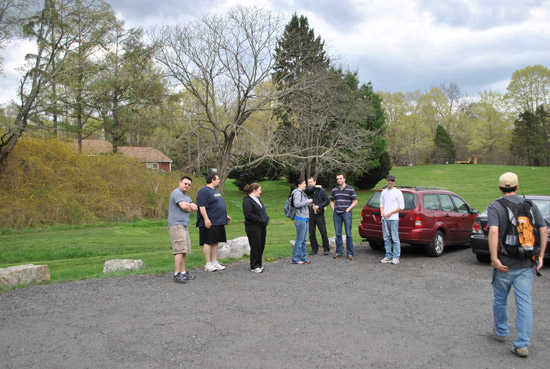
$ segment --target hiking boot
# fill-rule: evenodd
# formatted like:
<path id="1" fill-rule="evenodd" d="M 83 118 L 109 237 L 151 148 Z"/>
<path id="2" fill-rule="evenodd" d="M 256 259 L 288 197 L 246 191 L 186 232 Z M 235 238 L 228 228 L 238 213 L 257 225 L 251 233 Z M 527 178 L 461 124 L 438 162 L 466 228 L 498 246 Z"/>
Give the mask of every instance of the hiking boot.
<path id="1" fill-rule="evenodd" d="M 173 278 L 174 282 L 179 283 L 185 283 L 187 280 L 183 277 L 181 273 L 175 274 Z"/>
<path id="2" fill-rule="evenodd" d="M 347 259 L 349 260 L 353 260 L 354 258 L 352 255 L 348 255 Z"/>
<path id="3" fill-rule="evenodd" d="M 215 262 L 212 262 L 212 264 L 216 269 L 220 271 L 226 269 L 226 267 L 222 265 L 217 261 L 213 261 Z"/>
<path id="4" fill-rule="evenodd" d="M 504 342 L 506 341 L 508 337 L 506 336 L 501 336 L 497 335 L 495 328 L 493 326 L 493 332 L 495 339 L 499 341 L 500 342 Z"/>
<path id="5" fill-rule="evenodd" d="M 209 263 L 205 265 L 204 270 L 208 272 L 214 272 L 218 270 L 212 263 Z"/>
<path id="6" fill-rule="evenodd" d="M 527 347 L 523 347 L 519 348 L 512 347 L 511 350 L 513 353 L 520 357 L 525 358 L 528 356 L 528 351 Z"/>
<path id="7" fill-rule="evenodd" d="M 342 255 L 339 255 L 337 254 L 333 256 L 333 259 L 338 259 L 342 257 Z"/>
<path id="8" fill-rule="evenodd" d="M 400 263 L 399 259 L 397 258 L 393 258 L 391 261 L 392 264 L 396 265 Z"/>
<path id="9" fill-rule="evenodd" d="M 392 259 L 385 257 L 379 261 L 382 263 L 387 264 L 392 262 Z"/>
<path id="10" fill-rule="evenodd" d="M 183 273 L 180 274 L 184 280 L 185 278 L 186 282 L 188 280 L 195 280 L 196 278 L 196 276 L 195 275 L 191 275 L 190 273 L 186 271 L 187 272 Z"/>

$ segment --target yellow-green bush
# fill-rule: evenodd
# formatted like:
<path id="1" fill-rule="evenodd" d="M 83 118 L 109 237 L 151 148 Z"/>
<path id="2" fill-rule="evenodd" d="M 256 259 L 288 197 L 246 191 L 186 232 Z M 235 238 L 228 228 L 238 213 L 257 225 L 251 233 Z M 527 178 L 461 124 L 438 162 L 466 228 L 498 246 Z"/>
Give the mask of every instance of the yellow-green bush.
<path id="1" fill-rule="evenodd" d="M 19 141 L 14 150 L 0 169 L 0 226 L 17 229 L 56 224 L 75 224 L 138 218 L 157 218 L 166 216 L 169 196 L 172 190 L 178 186 L 179 174 L 165 174 L 146 170 L 144 164 L 118 154 L 91 156 L 75 152 L 68 144 L 56 139 L 48 139 L 24 138 Z M 199 178 L 195 178 L 195 185 L 190 195 L 194 198 L 203 181 Z"/>

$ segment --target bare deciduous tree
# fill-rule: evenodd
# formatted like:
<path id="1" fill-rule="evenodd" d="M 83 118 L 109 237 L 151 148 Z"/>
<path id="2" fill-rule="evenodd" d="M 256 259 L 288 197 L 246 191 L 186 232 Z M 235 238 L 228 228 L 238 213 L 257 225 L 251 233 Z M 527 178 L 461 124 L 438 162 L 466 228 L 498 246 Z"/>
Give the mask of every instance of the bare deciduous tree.
<path id="1" fill-rule="evenodd" d="M 193 114 L 184 115 L 211 138 L 211 148 L 216 158 L 216 164 L 221 182 L 219 190 L 223 191 L 235 140 L 243 131 L 243 126 L 252 113 L 272 108 L 275 97 L 272 93 L 258 94 L 256 89 L 270 77 L 274 61 L 273 53 L 277 35 L 281 30 L 282 19 L 279 15 L 253 7 L 236 6 L 223 17 L 210 15 L 197 22 L 163 28 L 153 33 L 152 37 L 160 47 L 157 57 L 169 76 L 193 96 L 200 110 L 200 115 L 192 106 Z"/>

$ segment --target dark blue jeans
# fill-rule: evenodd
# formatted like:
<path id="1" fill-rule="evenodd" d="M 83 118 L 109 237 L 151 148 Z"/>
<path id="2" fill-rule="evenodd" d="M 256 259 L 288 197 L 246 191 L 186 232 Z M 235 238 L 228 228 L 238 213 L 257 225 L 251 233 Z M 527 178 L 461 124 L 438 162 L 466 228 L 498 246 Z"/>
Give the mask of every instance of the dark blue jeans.
<path id="1" fill-rule="evenodd" d="M 346 247 L 348 256 L 354 256 L 354 248 L 352 236 L 352 212 L 346 212 L 338 214 L 337 212 L 333 213 L 333 218 L 336 237 L 335 236 L 336 250 L 336 254 L 342 256 L 343 252 L 342 223 L 344 227 L 346 235 Z"/>

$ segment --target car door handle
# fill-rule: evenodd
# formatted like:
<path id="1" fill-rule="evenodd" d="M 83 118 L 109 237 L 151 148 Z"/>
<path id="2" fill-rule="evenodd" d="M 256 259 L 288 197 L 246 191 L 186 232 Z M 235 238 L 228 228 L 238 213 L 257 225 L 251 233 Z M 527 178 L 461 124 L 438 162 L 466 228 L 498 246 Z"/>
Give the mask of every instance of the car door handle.
<path id="1" fill-rule="evenodd" d="M 449 217 L 451 216 L 447 213 L 446 212 L 445 217 Z"/>

